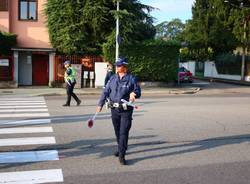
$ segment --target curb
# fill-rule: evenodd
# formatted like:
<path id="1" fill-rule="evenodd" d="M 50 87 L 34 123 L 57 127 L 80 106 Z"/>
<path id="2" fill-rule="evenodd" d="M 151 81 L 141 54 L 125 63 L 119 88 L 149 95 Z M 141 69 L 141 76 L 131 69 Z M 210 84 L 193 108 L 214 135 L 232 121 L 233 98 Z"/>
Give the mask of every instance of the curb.
<path id="1" fill-rule="evenodd" d="M 194 77 L 195 79 L 208 81 L 213 82 L 219 82 L 223 83 L 232 84 L 244 86 L 250 86 L 250 82 L 245 81 L 241 81 L 226 79 L 215 78 L 211 77 L 212 78 L 208 77 Z"/>
<path id="2" fill-rule="evenodd" d="M 142 88 L 142 95 L 169 95 L 192 94 L 196 93 L 200 91 L 200 88 L 195 88 L 177 89 L 166 89 L 162 88 L 164 89 L 155 89 L 143 90 Z M 49 92 L 42 92 L 42 90 L 40 90 L 36 92 L 32 92 L 32 90 L 23 91 L 13 90 L 7 89 L 9 90 L 0 90 L 0 95 L 19 95 L 38 96 L 61 96 L 66 95 L 66 92 L 62 91 L 58 91 L 54 92 L 53 91 Z M 76 89 L 75 93 L 78 95 L 101 95 L 102 90 L 98 91 L 77 91 Z"/>

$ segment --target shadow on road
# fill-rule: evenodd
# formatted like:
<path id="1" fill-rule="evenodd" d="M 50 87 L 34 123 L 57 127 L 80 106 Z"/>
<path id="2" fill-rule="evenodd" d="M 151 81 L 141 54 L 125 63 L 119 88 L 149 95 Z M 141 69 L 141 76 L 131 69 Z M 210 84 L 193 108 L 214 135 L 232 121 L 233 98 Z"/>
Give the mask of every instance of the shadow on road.
<path id="1" fill-rule="evenodd" d="M 80 156 L 85 155 L 99 154 L 99 158 L 103 158 L 112 155 L 114 151 L 115 151 L 117 147 L 116 140 L 115 138 L 111 138 L 109 139 L 90 139 L 73 141 L 69 143 L 65 144 L 59 144 L 55 145 L 43 146 L 38 147 L 35 149 L 36 151 L 43 150 L 58 150 L 59 154 L 59 158 L 62 159 L 72 157 L 76 157 Z M 30 163 L 26 163 L 4 164 L 0 164 L 0 169 L 6 169 L 8 168 L 21 166 L 34 164 L 39 162 L 34 162 Z M 147 135 L 145 136 L 131 136 L 129 140 L 133 140 L 148 139 L 156 137 L 155 135 Z M 146 145 L 162 144 L 162 143 L 158 141 L 154 142 L 150 141 L 151 142 L 144 142 L 141 144 L 135 144 L 130 146 L 138 146 L 148 144 Z M 34 151 L 33 149 L 29 151 Z"/>
<path id="2" fill-rule="evenodd" d="M 237 144 L 240 144 L 246 142 L 250 142 L 250 134 L 247 134 L 243 135 L 229 136 L 223 137 L 219 137 L 191 142 L 192 143 L 179 144 L 176 142 L 177 145 L 160 147 L 156 148 L 144 149 L 136 151 L 131 151 L 127 153 L 130 154 L 135 154 L 144 152 L 149 153 L 147 152 L 152 152 L 152 154 L 148 156 L 141 157 L 130 160 L 129 159 L 129 164 L 134 164 L 137 162 L 149 159 L 153 159 L 156 158 L 183 154 L 212 149 L 222 146 Z M 154 153 L 158 151 L 162 151 L 161 152 L 165 151 L 168 153 L 156 154 L 158 153 Z"/>
<path id="3" fill-rule="evenodd" d="M 0 121 L 0 128 L 17 127 L 21 127 L 33 125 L 42 125 L 42 123 L 40 122 L 36 123 L 36 120 L 46 120 L 50 119 L 52 124 L 74 123 L 82 122 L 86 122 L 86 125 L 89 119 L 93 117 L 94 114 L 86 114 L 82 115 L 74 115 L 56 116 L 51 116 L 47 118 L 37 118 L 17 120 L 7 120 L 2 122 L 2 124 Z M 110 120 L 111 118 L 111 117 L 110 113 L 100 113 L 96 118 L 96 120 Z M 148 111 L 146 111 L 141 110 L 136 112 L 133 115 L 133 117 L 142 116 L 144 116 L 142 115 Z M 30 123 L 25 122 L 27 121 L 30 121 Z"/>
<path id="4" fill-rule="evenodd" d="M 212 149 L 223 146 L 236 144 L 240 144 L 246 142 L 250 142 L 250 134 L 244 134 L 246 135 L 241 135 L 221 137 L 217 137 L 209 139 L 200 140 L 182 144 L 182 142 L 152 141 L 148 141 L 148 139 L 157 138 L 157 135 L 135 136 L 130 137 L 130 141 L 140 140 L 140 142 L 129 145 L 128 155 L 143 153 L 149 156 L 144 156 L 128 160 L 128 165 L 133 165 L 140 161 L 157 158 L 170 156 L 183 154 Z M 59 150 L 59 155 L 60 159 L 71 157 L 76 157 L 84 155 L 89 155 L 98 154 L 100 159 L 105 157 L 112 156 L 113 152 L 117 147 L 115 139 L 90 139 L 86 140 L 81 140 L 75 141 L 65 144 L 38 147 L 37 150 L 50 150 L 55 149 Z M 2 169 L 5 168 L 15 167 L 29 164 L 33 163 L 27 163 L 23 164 L 5 164 L 0 165 Z M 146 146 L 159 146 L 155 148 L 144 149 L 140 148 Z M 177 144 L 179 145 L 163 146 L 166 144 Z M 133 149 L 137 149 L 137 151 L 129 151 Z M 142 140 L 147 139 L 147 142 Z"/>

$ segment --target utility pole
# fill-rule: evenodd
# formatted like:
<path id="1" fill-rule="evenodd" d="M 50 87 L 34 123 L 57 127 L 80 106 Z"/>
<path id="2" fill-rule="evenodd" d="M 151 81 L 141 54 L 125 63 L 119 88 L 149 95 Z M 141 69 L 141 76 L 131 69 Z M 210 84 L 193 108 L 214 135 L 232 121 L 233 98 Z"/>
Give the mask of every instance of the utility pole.
<path id="1" fill-rule="evenodd" d="M 244 28 L 243 43 L 243 47 L 242 60 L 241 75 L 241 80 L 244 81 L 245 79 L 245 63 L 246 49 L 246 31 L 247 21 L 248 20 L 244 19 Z"/>
<path id="2" fill-rule="evenodd" d="M 120 10 L 119 5 L 119 0 L 117 0 L 117 13 L 116 17 L 117 15 L 116 20 L 116 57 L 115 55 L 116 59 L 115 57 L 116 61 L 117 61 L 119 57 L 119 38 L 120 40 L 119 35 L 119 8 Z"/>

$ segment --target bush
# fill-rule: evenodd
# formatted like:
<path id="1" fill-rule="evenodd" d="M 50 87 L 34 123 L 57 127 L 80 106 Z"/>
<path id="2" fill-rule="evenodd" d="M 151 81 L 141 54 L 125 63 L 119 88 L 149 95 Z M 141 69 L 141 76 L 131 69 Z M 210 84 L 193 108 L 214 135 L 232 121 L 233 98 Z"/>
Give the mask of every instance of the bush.
<path id="1" fill-rule="evenodd" d="M 2 32 L 0 32 L 0 55 L 9 55 L 11 52 L 11 48 L 16 45 L 17 41 L 16 43 L 16 38 L 17 36 L 13 34 Z"/>
<path id="2" fill-rule="evenodd" d="M 127 46 L 121 49 L 121 56 L 127 57 L 129 61 L 129 65 L 131 72 L 135 75 L 142 81 L 163 81 L 167 82 L 174 81 L 177 76 L 177 72 L 179 52 L 180 47 L 177 43 L 173 42 L 169 42 L 157 40 L 151 40 L 153 41 L 148 41 L 131 45 L 127 45 Z"/>
<path id="3" fill-rule="evenodd" d="M 215 60 L 216 67 L 217 69 L 219 74 L 225 74 L 236 75 L 240 75 L 241 73 L 241 64 L 242 56 L 238 54 L 239 55 L 235 55 L 230 53 L 225 53 L 218 55 Z"/>

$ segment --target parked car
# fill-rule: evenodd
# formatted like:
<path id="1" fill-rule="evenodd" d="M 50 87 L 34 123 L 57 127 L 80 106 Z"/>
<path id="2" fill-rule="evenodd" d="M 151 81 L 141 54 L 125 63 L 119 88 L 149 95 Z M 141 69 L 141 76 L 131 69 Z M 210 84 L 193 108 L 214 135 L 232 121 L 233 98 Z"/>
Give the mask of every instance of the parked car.
<path id="1" fill-rule="evenodd" d="M 188 70 L 184 67 L 180 67 L 179 70 L 179 72 L 178 73 L 180 82 L 188 82 L 192 83 L 193 81 L 193 74 Z"/>

